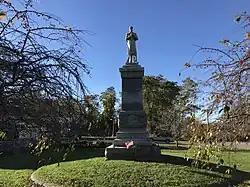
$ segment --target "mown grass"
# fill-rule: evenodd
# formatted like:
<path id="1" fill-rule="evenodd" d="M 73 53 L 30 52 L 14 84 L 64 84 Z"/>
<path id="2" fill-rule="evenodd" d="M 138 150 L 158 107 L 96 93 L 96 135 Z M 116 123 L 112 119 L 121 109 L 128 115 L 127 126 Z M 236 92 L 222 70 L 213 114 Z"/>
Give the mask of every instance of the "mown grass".
<path id="1" fill-rule="evenodd" d="M 63 157 L 63 152 L 55 153 L 48 152 L 44 154 L 39 157 L 35 155 L 33 155 L 28 152 L 17 152 L 12 155 L 4 156 L 0 157 L 0 187 L 29 187 L 30 185 L 29 179 L 31 174 L 38 168 L 43 165 L 51 164 L 61 162 Z M 78 149 L 74 152 L 70 153 L 66 160 L 70 161 L 75 160 L 94 157 L 99 156 L 103 156 L 104 152 L 104 149 L 90 149 L 86 148 L 84 149 Z"/>
<path id="2" fill-rule="evenodd" d="M 213 184 L 224 184 L 229 179 L 229 175 L 214 172 L 185 166 L 176 165 L 165 163 L 158 163 L 126 161 L 106 161 L 105 158 L 99 157 L 101 158 L 95 158 L 61 163 L 59 167 L 57 164 L 41 167 L 34 173 L 36 177 L 43 181 L 63 185 L 69 187 L 80 187 L 84 186 L 105 187 L 123 187 L 134 186 L 139 187 L 184 186 L 207 186 Z"/>
<path id="3" fill-rule="evenodd" d="M 0 186 L 3 187 L 26 187 L 30 186 L 29 179 L 30 175 L 32 174 L 33 170 L 29 169 L 22 169 L 18 170 L 8 169 L 0 169 Z"/>
<path id="4" fill-rule="evenodd" d="M 239 150 L 235 152 L 230 151 L 226 151 L 222 152 L 221 158 L 224 160 L 224 165 L 227 166 L 234 167 L 232 166 L 236 165 L 236 168 L 242 171 L 250 172 L 250 151 L 240 150 Z M 187 150 L 162 150 L 162 154 L 175 156 L 182 157 L 187 157 L 192 158 L 192 152 Z M 212 159 L 211 162 L 217 163 L 217 161 L 216 159 Z"/>
<path id="5" fill-rule="evenodd" d="M 83 148 L 85 149 L 78 149 L 69 155 L 66 162 L 60 163 L 58 167 L 58 161 L 62 161 L 62 153 L 47 153 L 42 156 L 44 157 L 37 157 L 26 152 L 24 153 L 16 153 L 16 154 L 4 157 L 0 157 L 0 187 L 20 187 L 29 186 L 29 178 L 32 172 L 42 165 L 53 164 L 42 167 L 36 171 L 35 175 L 45 181 L 53 182 L 67 186 L 104 186 L 180 186 L 184 185 L 189 186 L 206 186 L 210 184 L 216 184 L 220 186 L 224 182 L 229 180 L 229 175 L 195 168 L 179 164 L 171 164 L 166 159 L 166 163 L 154 163 L 123 161 L 105 161 L 104 157 L 104 149 Z M 250 166 L 249 162 L 250 158 L 250 151 L 238 151 L 229 157 L 229 152 L 224 152 L 223 156 L 226 165 L 232 165 L 233 163 L 237 164 L 238 169 L 250 172 Z M 183 157 L 185 156 L 186 150 L 169 150 L 163 149 L 162 154 Z M 37 162 L 43 158 L 46 159 L 40 164 Z"/>
<path id="6" fill-rule="evenodd" d="M 29 186 L 29 178 L 33 171 L 38 168 L 38 163 L 39 159 L 35 156 L 28 153 L 15 153 L 17 154 L 1 157 L 0 158 L 0 187 L 24 187 Z"/>

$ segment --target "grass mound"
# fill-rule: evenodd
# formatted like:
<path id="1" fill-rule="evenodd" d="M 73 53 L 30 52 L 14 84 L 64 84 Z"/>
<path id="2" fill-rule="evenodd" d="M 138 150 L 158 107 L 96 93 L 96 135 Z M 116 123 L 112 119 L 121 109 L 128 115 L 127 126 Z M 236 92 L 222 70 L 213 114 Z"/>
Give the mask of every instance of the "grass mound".
<path id="1" fill-rule="evenodd" d="M 207 186 L 211 184 L 222 184 L 228 180 L 229 176 L 227 175 L 205 170 L 184 166 L 162 163 L 137 162 L 129 161 L 105 161 L 105 158 L 101 157 L 102 158 L 96 158 L 60 163 L 60 165 L 54 164 L 42 167 L 35 171 L 34 176 L 42 181 L 61 185 L 69 187 L 81 187 L 83 186 L 88 187 L 92 186 L 97 187 L 126 187 L 130 186 L 139 187 L 184 186 Z"/>

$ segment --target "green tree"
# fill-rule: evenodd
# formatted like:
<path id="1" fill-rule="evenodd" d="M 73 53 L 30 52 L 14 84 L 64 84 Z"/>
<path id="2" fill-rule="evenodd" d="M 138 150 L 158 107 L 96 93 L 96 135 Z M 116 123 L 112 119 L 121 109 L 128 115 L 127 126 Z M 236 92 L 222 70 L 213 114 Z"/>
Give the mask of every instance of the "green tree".
<path id="1" fill-rule="evenodd" d="M 114 134 L 117 129 L 117 118 L 116 105 L 117 99 L 115 89 L 114 87 L 110 87 L 105 90 L 106 91 L 101 93 L 100 100 L 102 104 L 103 111 L 102 112 L 102 120 L 101 122 L 105 131 L 105 133 L 107 136 L 114 135 Z"/>
<path id="2" fill-rule="evenodd" d="M 175 82 L 168 81 L 161 75 L 157 76 L 145 76 L 143 80 L 143 101 L 145 113 L 146 113 L 147 123 L 150 134 L 165 135 L 170 133 L 170 124 L 166 119 L 168 115 L 168 110 L 172 105 L 173 99 L 174 101 L 177 95 L 178 95 L 179 89 L 179 88 Z"/>
<path id="3" fill-rule="evenodd" d="M 95 94 L 96 95 L 86 95 L 83 104 L 84 112 L 83 117 L 84 119 L 83 123 L 85 131 L 92 135 L 97 135 L 100 130 L 100 121 L 99 123 L 100 117 L 100 106 L 99 95 Z"/>

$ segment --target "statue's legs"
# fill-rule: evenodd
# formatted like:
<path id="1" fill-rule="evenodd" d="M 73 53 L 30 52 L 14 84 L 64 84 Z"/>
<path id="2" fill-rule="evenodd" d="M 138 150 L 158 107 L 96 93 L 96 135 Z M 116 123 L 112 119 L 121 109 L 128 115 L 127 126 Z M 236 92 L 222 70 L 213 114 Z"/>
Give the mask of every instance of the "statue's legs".
<path id="1" fill-rule="evenodd" d="M 129 62 L 129 56 L 126 61 L 126 64 L 130 63 Z"/>
<path id="2" fill-rule="evenodd" d="M 131 54 L 129 57 L 129 63 L 133 63 L 133 56 Z"/>
<path id="3" fill-rule="evenodd" d="M 131 63 L 137 63 L 137 56 L 135 55 L 129 55 L 126 61 L 126 64 Z"/>
<path id="4" fill-rule="evenodd" d="M 134 63 L 137 63 L 137 56 L 136 55 L 132 56 L 134 57 Z"/>

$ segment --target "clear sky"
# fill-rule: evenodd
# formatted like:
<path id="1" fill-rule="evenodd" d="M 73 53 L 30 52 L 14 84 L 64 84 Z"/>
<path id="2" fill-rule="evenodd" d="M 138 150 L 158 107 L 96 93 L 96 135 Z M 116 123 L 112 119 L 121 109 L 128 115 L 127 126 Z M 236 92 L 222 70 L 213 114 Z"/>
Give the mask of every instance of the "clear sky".
<path id="1" fill-rule="evenodd" d="M 107 87 L 114 86 L 119 91 L 121 91 L 121 81 L 119 69 L 125 62 L 126 58 L 126 50 L 125 35 L 130 25 L 134 25 L 134 30 L 137 34 L 139 38 L 137 43 L 138 53 L 138 60 L 141 65 L 145 67 L 145 75 L 155 75 L 162 74 L 169 80 L 179 82 L 189 74 L 179 77 L 178 73 L 183 68 L 183 64 L 189 60 L 197 49 L 193 44 L 211 47 L 219 47 L 219 40 L 231 38 L 235 39 L 243 37 L 239 35 L 239 27 L 233 21 L 234 15 L 250 10 L 250 0 L 147 0 L 40 0 L 37 7 L 39 9 L 56 15 L 62 19 L 67 25 L 84 29 L 94 32 L 94 35 L 86 35 L 86 40 L 92 47 L 86 46 L 85 51 L 85 58 L 92 67 L 91 73 L 93 78 L 84 77 L 86 84 L 92 92 L 97 93 L 104 91 Z"/>

